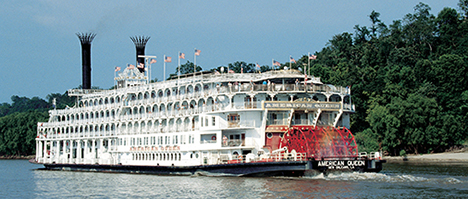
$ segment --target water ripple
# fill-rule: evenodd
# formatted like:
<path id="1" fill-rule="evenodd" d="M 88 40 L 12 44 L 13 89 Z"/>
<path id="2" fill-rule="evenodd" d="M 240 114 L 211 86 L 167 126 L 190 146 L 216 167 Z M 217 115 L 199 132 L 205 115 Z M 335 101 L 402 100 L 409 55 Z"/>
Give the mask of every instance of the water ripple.
<path id="1" fill-rule="evenodd" d="M 197 176 L 166 176 L 135 174 L 55 171 L 33 170 L 41 165 L 33 165 L 25 161 L 0 161 L 1 183 L 0 196 L 7 196 L 11 198 L 393 198 L 413 198 L 417 196 L 424 198 L 462 198 L 468 196 L 468 166 L 420 165 L 396 164 L 387 164 L 383 173 L 330 173 L 326 175 L 319 173 L 308 177 L 298 178 L 213 177 Z"/>
<path id="2" fill-rule="evenodd" d="M 363 181 L 386 182 L 394 183 L 401 182 L 418 182 L 439 183 L 451 184 L 468 183 L 454 177 L 443 178 L 431 177 L 432 178 L 411 175 L 407 174 L 398 174 L 372 173 L 346 172 L 341 172 L 339 173 L 331 173 L 327 175 L 321 174 L 314 176 L 308 177 L 304 177 L 311 179 L 332 180 L 339 181 Z"/>

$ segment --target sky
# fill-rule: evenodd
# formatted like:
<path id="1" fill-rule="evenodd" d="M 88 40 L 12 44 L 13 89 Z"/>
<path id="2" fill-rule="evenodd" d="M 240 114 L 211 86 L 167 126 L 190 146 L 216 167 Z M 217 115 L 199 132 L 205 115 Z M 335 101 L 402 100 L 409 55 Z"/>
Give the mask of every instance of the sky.
<path id="1" fill-rule="evenodd" d="M 170 1 L 154 0 L 121 0 L 107 1 L 85 0 L 74 1 L 60 0 L 3 0 L 0 6 L 0 103 L 10 103 L 13 95 L 44 98 L 51 93 L 63 93 L 82 84 L 81 46 L 76 33 L 97 33 L 91 48 L 92 86 L 108 89 L 114 85 L 114 68 L 118 66 L 123 68 L 129 63 L 134 64 L 136 55 L 135 46 L 129 37 L 136 36 L 147 36 L 151 37 L 146 46 L 146 55 L 157 56 L 157 63 L 152 65 L 151 78 L 163 79 L 163 55 L 172 57 L 172 62 L 166 64 L 166 76 L 176 71 L 178 51 L 186 53 L 186 60 L 181 60 L 182 64 L 194 60 L 194 48 L 201 50 L 201 54 L 196 59 L 196 63 L 206 70 L 238 61 L 263 65 L 271 65 L 273 59 L 282 63 L 289 62 L 289 56 L 298 59 L 304 55 L 320 51 L 333 36 L 345 32 L 354 33 L 354 25 L 370 26 L 369 14 L 374 10 L 380 13 L 380 19 L 389 26 L 395 20 L 399 20 L 409 13 L 414 13 L 414 6 L 421 2 L 430 6 L 432 14 L 436 16 L 445 7 L 457 8 L 458 0 L 425 0 L 421 1 L 409 0 L 402 1 L 388 0 L 332 0 L 328 1 L 312 0 L 281 1 L 277 0 L 238 0 L 234 1 L 196 0 L 174 0 Z"/>

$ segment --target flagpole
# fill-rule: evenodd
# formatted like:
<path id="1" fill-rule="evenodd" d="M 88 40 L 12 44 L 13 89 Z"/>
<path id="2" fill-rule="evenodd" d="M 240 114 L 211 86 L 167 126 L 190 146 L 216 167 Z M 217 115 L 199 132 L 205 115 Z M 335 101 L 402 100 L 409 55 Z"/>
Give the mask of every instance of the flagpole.
<path id="1" fill-rule="evenodd" d="M 148 63 L 148 59 L 150 58 L 145 58 L 145 63 L 147 67 L 148 72 L 147 70 L 146 74 L 147 72 L 147 84 L 151 83 L 150 82 L 151 76 L 151 72 L 150 65 Z M 146 69 L 145 66 L 144 69 Z"/>
<path id="2" fill-rule="evenodd" d="M 193 82 L 195 82 L 195 78 L 196 68 L 196 49 L 195 47 L 194 56 L 194 69 Z"/>
<path id="3" fill-rule="evenodd" d="M 290 54 L 290 68 L 288 69 L 291 69 L 292 63 L 292 56 Z"/>
<path id="4" fill-rule="evenodd" d="M 275 69 L 274 66 L 274 59 L 272 59 L 272 69 L 274 70 Z"/>
<path id="5" fill-rule="evenodd" d="M 177 94 L 180 95 L 180 91 L 179 89 L 180 85 L 179 80 L 180 82 L 180 50 L 178 53 L 178 72 L 177 77 L 178 75 L 177 84 Z"/>
<path id="6" fill-rule="evenodd" d="M 164 55 L 163 60 L 164 58 L 163 63 L 164 61 L 164 65 L 163 69 L 164 67 L 163 72 L 164 70 L 163 74 L 164 76 L 163 77 L 163 81 L 165 81 L 166 66 L 166 55 Z"/>
<path id="7" fill-rule="evenodd" d="M 310 51 L 308 54 L 308 67 L 306 68 L 310 68 Z M 308 71 L 307 69 L 306 72 L 306 76 L 309 76 Z"/>
<path id="8" fill-rule="evenodd" d="M 151 82 L 151 77 L 152 79 L 151 72 L 152 72 L 151 69 L 151 59 L 150 62 L 150 63 L 148 67 L 149 73 L 149 78 L 148 82 Z M 149 59 L 151 58 L 147 58 Z"/>
<path id="9" fill-rule="evenodd" d="M 178 55 L 178 83 L 179 85 L 180 75 L 180 57 L 181 55 L 179 50 Z"/>

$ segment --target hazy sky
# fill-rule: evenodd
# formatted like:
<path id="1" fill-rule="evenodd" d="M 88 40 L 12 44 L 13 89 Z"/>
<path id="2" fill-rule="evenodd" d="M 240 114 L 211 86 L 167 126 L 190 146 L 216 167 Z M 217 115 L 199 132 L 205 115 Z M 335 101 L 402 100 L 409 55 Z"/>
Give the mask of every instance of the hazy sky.
<path id="1" fill-rule="evenodd" d="M 75 33 L 82 32 L 93 32 L 98 34 L 92 43 L 92 85 L 107 89 L 113 86 L 114 70 L 115 66 L 125 67 L 127 63 L 135 63 L 135 47 L 129 36 L 151 36 L 146 48 L 146 54 L 158 56 L 157 63 L 152 65 L 152 78 L 163 79 L 163 55 L 172 56 L 172 63 L 167 63 L 166 74 L 173 73 L 177 66 L 177 51 L 185 52 L 187 60 L 193 61 L 194 48 L 201 49 L 201 55 L 197 57 L 197 64 L 206 70 L 238 61 L 271 65 L 272 58 L 282 63 L 288 62 L 290 55 L 297 59 L 309 52 L 320 51 L 334 35 L 344 32 L 354 33 L 353 27 L 358 24 L 362 26 L 370 26 L 369 14 L 374 10 L 380 13 L 380 19 L 387 25 L 409 13 L 414 13 L 414 7 L 421 1 L 407 0 L 403 1 L 387 0 L 382 1 L 368 0 L 339 0 L 329 1 L 317 0 L 301 1 L 252 0 L 220 1 L 183 1 L 179 0 L 165 1 L 121 0 L 107 1 L 85 0 L 74 1 L 56 0 L 2 0 L 0 7 L 0 103 L 11 103 L 11 95 L 45 98 L 49 93 L 62 93 L 81 84 L 81 45 Z M 432 8 L 431 13 L 436 15 L 445 7 L 457 8 L 458 0 L 424 0 Z"/>

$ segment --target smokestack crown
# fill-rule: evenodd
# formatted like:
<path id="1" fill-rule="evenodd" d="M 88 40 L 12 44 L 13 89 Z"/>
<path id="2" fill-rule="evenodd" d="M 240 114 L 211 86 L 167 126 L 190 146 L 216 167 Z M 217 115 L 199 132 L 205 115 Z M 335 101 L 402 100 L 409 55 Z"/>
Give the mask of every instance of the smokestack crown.
<path id="1" fill-rule="evenodd" d="M 136 36 L 134 37 L 130 37 L 130 38 L 134 43 L 137 49 L 142 48 L 144 49 L 146 45 L 146 44 L 150 38 L 148 35 L 148 37 L 142 36 Z"/>
<path id="2" fill-rule="evenodd" d="M 80 40 L 81 44 L 83 45 L 87 44 L 91 44 L 91 43 L 96 35 L 95 33 L 76 33 L 76 34 Z"/>

